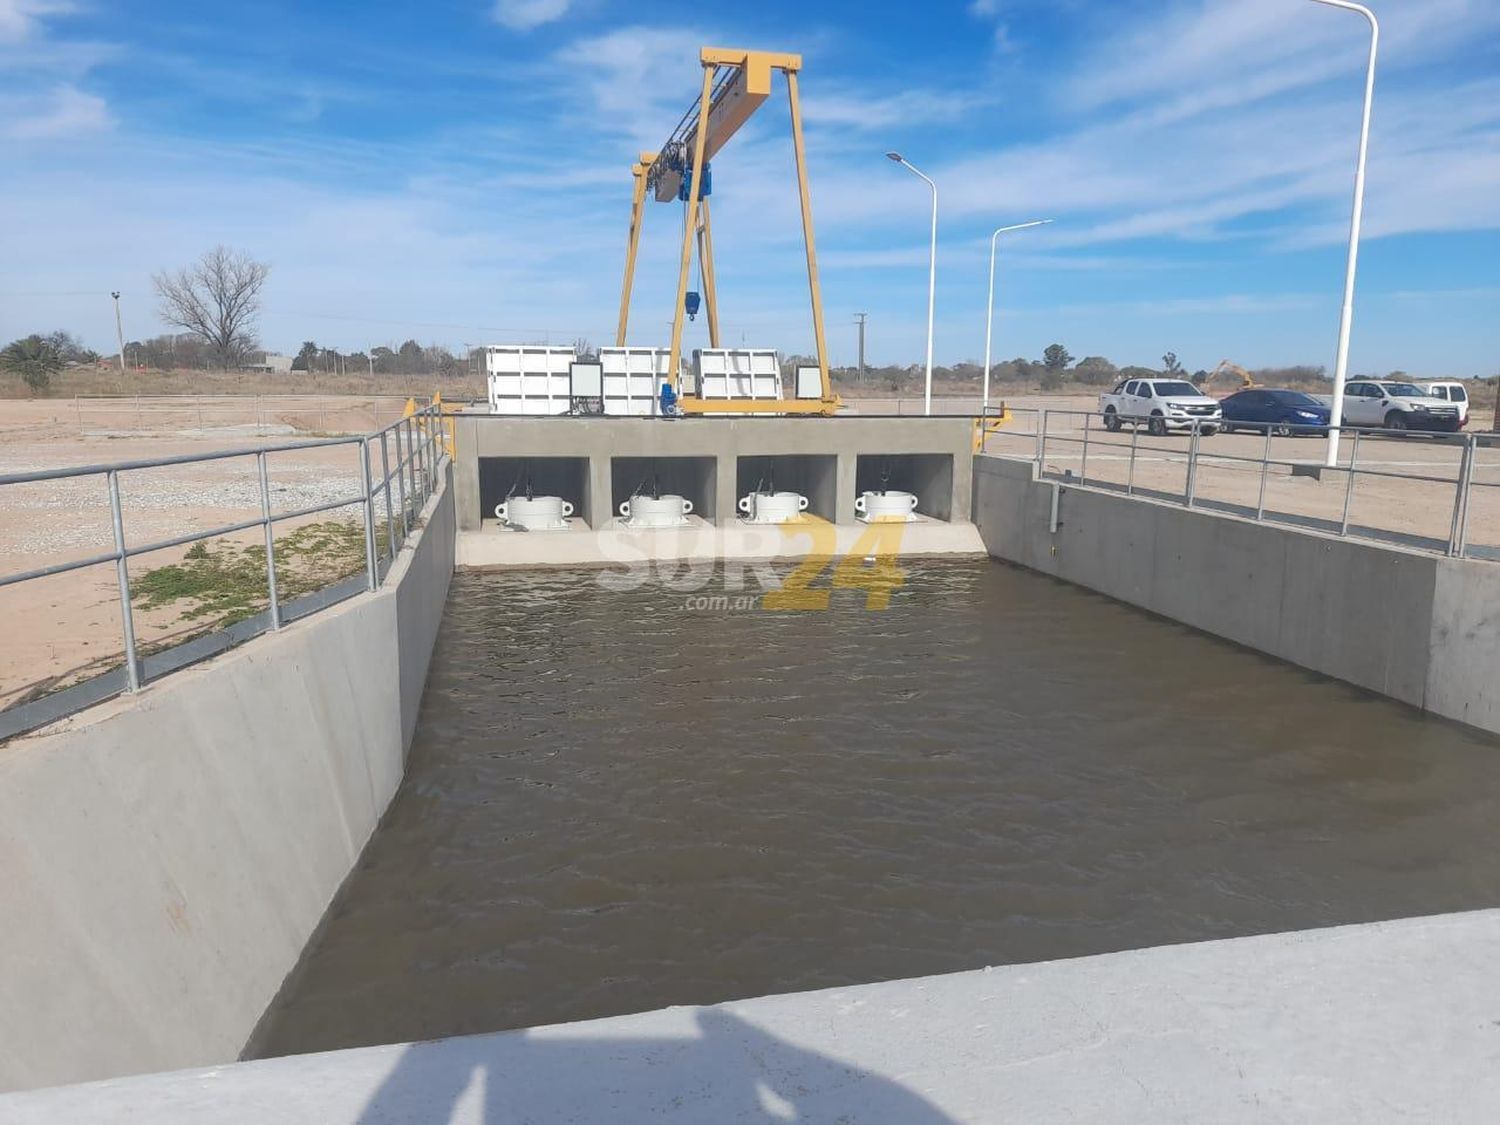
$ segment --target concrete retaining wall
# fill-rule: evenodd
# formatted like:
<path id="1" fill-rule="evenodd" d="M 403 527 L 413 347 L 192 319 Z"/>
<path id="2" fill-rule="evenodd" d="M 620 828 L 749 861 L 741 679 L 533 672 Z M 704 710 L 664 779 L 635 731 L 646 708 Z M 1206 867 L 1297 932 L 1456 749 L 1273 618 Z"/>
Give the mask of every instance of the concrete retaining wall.
<path id="1" fill-rule="evenodd" d="M 1500 705 L 1490 688 L 1500 665 L 1500 568 L 1492 563 L 1447 558 L 1034 479 L 1032 463 L 980 456 L 974 462 L 974 516 L 985 546 L 993 556 L 1052 575 L 1302 666 L 1492 732 L 1500 732 Z M 1056 492 L 1058 526 L 1050 528 Z"/>
<path id="2" fill-rule="evenodd" d="M 453 563 L 454 490 L 445 486 L 425 511 L 426 526 L 398 559 L 381 590 L 344 603 L 30 737 L 0 749 L 0 1089 L 17 1089 L 234 1060 L 362 849 L 399 784 Z"/>

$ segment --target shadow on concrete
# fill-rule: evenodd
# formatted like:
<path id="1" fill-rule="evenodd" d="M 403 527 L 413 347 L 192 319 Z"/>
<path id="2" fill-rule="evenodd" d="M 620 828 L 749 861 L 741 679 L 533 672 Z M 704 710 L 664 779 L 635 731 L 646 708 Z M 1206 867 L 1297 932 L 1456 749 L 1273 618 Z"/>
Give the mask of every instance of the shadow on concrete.
<path id="1" fill-rule="evenodd" d="M 499 1033 L 410 1044 L 361 1113 L 359 1125 L 387 1125 L 418 1121 L 435 1125 L 508 1125 L 557 1121 L 832 1122 L 943 1125 L 954 1121 L 926 1100 L 889 1078 L 783 1041 L 739 1017 L 715 1008 L 696 1012 L 698 1036 L 584 1038 L 564 1031 Z"/>

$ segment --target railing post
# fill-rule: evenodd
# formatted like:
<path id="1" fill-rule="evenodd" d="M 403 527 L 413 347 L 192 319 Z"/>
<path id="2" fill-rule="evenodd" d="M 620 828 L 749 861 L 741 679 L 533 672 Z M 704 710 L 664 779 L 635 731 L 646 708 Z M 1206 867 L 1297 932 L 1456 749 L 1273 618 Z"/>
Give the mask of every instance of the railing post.
<path id="1" fill-rule="evenodd" d="M 1185 506 L 1191 508 L 1194 504 L 1196 489 L 1197 461 L 1200 431 L 1198 422 L 1195 420 L 1191 423 L 1192 427 L 1190 437 L 1185 488 Z"/>
<path id="2" fill-rule="evenodd" d="M 1045 463 L 1050 411 L 1043 409 L 1041 413 L 1041 423 L 1039 432 L 1038 457 L 1038 477 L 1045 477 Z"/>
<path id="3" fill-rule="evenodd" d="M 122 509 L 117 471 L 111 470 L 106 474 L 116 555 L 117 581 L 121 607 L 125 662 L 128 690 L 133 693 L 141 688 L 142 679 L 133 621 Z"/>
<path id="4" fill-rule="evenodd" d="M 1466 550 L 1468 512 L 1475 461 L 1477 454 L 1475 435 L 1465 435 L 1463 452 L 1456 482 L 1454 510 L 1447 553 L 1451 557 L 1462 557 Z"/>
<path id="5" fill-rule="evenodd" d="M 399 423 L 389 431 L 396 442 L 396 459 L 397 463 L 394 476 L 398 491 L 401 520 L 401 537 L 403 544 L 410 533 L 407 509 L 406 473 L 405 467 L 402 462 L 402 453 Z"/>
<path id="6" fill-rule="evenodd" d="M 416 460 L 421 472 L 421 504 L 418 510 L 425 504 L 431 490 L 430 471 L 428 461 L 425 435 L 420 414 L 414 415 L 411 422 L 416 443 Z"/>
<path id="7" fill-rule="evenodd" d="M 416 465 L 415 438 L 408 418 L 403 418 L 402 428 L 407 452 L 407 470 L 409 474 L 409 493 L 412 509 L 409 515 L 409 527 L 414 526 L 422 506 L 419 496 L 419 488 Z"/>
<path id="8" fill-rule="evenodd" d="M 274 551 L 274 542 L 267 461 L 266 453 L 262 451 L 256 454 L 260 487 L 264 540 L 266 556 L 267 582 L 271 628 L 278 631 L 282 626 Z"/>
<path id="9" fill-rule="evenodd" d="M 1080 482 L 1086 484 L 1087 480 L 1087 460 L 1092 413 L 1085 413 L 1085 420 L 1083 432 L 1081 464 L 1080 465 Z"/>
<path id="10" fill-rule="evenodd" d="M 379 580 L 374 520 L 374 513 L 369 456 L 369 437 L 362 437 L 359 442 L 364 494 L 364 503 L 367 574 L 368 589 L 373 591 L 378 588 Z"/>
<path id="11" fill-rule="evenodd" d="M 1264 520 L 1267 486 L 1269 464 L 1271 453 L 1272 427 L 1268 425 L 1265 430 L 1265 434 L 1256 518 L 1258 522 Z"/>
<path id="12" fill-rule="evenodd" d="M 1347 537 L 1356 476 L 1357 460 L 1362 432 L 1356 429 L 1352 444 L 1340 530 L 1340 537 Z"/>
<path id="13" fill-rule="evenodd" d="M 381 430 L 380 437 L 383 489 L 385 505 L 388 542 L 388 553 L 392 562 L 394 562 L 396 551 L 396 532 L 392 508 L 391 481 L 387 443 L 387 431 Z"/>
<path id="14" fill-rule="evenodd" d="M 1139 435 L 1139 426 L 1133 426 L 1127 480 L 1127 495 L 1133 495 L 1133 486 Z"/>

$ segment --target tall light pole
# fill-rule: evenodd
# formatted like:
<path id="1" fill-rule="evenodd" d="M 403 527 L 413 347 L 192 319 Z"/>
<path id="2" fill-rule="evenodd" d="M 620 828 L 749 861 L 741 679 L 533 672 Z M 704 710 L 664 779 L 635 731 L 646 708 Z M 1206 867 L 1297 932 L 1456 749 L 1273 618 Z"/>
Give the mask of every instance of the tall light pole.
<path id="1" fill-rule="evenodd" d="M 1009 232 L 1032 228 L 1053 223 L 1052 218 L 1001 227 L 992 232 L 986 326 L 985 355 L 983 376 L 982 405 L 982 415 L 988 409 L 991 374 L 991 347 L 994 301 L 994 286 L 997 243 L 999 236 Z"/>
<path id="2" fill-rule="evenodd" d="M 111 295 L 113 299 L 116 318 L 117 332 L 117 340 L 119 348 L 119 364 L 122 374 L 126 369 L 126 362 L 120 306 L 120 291 L 112 291 Z"/>
<path id="3" fill-rule="evenodd" d="M 932 193 L 932 209 L 927 327 L 926 367 L 924 401 L 924 414 L 931 416 L 933 365 L 933 333 L 935 298 L 935 266 L 938 211 L 938 191 L 935 183 L 897 152 L 892 151 L 885 154 L 889 159 L 905 167 L 928 184 Z"/>
<path id="4" fill-rule="evenodd" d="M 858 330 L 858 362 L 857 371 L 859 384 L 863 385 L 865 381 L 865 328 L 868 314 L 864 312 L 856 313 Z"/>
<path id="5" fill-rule="evenodd" d="M 1379 36 L 1379 26 L 1375 15 L 1368 7 L 1350 0 L 1312 0 L 1319 3 L 1356 12 L 1364 16 L 1370 26 L 1369 51 L 1354 189 L 1354 195 L 1336 364 L 1326 464 L 1329 468 L 1337 466 L 1340 435 L 1338 428 L 1342 422 L 1359 244 L 1360 240 L 1369 136 Z"/>

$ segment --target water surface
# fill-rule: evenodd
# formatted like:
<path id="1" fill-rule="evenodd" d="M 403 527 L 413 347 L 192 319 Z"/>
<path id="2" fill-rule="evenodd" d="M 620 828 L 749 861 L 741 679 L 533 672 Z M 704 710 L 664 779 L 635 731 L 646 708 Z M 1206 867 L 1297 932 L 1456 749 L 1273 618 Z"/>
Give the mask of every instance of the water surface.
<path id="1" fill-rule="evenodd" d="M 1153 945 L 1499 905 L 1500 747 L 1480 735 L 1027 571 L 978 561 L 907 563 L 908 580 L 885 611 L 866 611 L 862 592 L 836 591 L 829 612 L 686 611 L 683 591 L 604 589 L 593 571 L 456 576 L 404 785 L 249 1049 L 258 1056 L 442 1036 Z"/>

